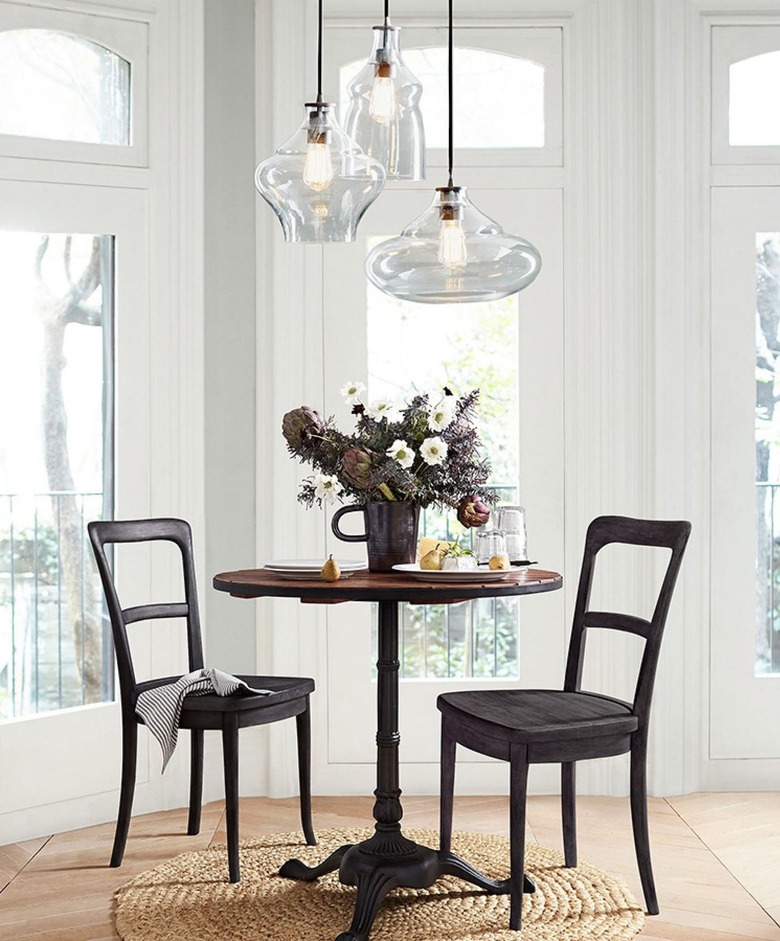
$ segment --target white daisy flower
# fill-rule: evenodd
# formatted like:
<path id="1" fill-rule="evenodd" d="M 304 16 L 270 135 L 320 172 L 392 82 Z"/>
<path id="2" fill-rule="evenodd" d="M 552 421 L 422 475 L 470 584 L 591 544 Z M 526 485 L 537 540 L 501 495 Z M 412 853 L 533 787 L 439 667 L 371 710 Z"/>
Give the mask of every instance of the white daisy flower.
<path id="1" fill-rule="evenodd" d="M 447 455 L 448 444 L 439 436 L 424 439 L 420 447 L 420 455 L 425 462 L 432 467 L 444 463 Z"/>
<path id="2" fill-rule="evenodd" d="M 316 476 L 314 480 L 315 488 L 315 496 L 326 503 L 330 503 L 335 502 L 344 489 L 335 475 L 321 475 Z"/>
<path id="3" fill-rule="evenodd" d="M 357 381 L 348 381 L 340 388 L 340 393 L 345 399 L 348 405 L 353 405 L 360 404 L 361 396 L 365 391 L 366 387 L 364 383 Z"/>
<path id="4" fill-rule="evenodd" d="M 400 439 L 396 439 L 391 446 L 386 452 L 389 456 L 393 458 L 404 468 L 409 468 L 413 463 L 415 456 L 415 452 L 408 444 L 405 440 Z"/>
<path id="5" fill-rule="evenodd" d="M 454 396 L 445 396 L 439 403 L 431 408 L 429 412 L 428 423 L 428 427 L 433 431 L 442 431 L 448 427 L 454 420 L 457 402 Z"/>
<path id="6" fill-rule="evenodd" d="M 369 405 L 367 411 L 370 417 L 376 420 L 384 418 L 389 421 L 393 421 L 396 415 L 396 409 L 394 403 L 386 399 L 378 399 Z"/>

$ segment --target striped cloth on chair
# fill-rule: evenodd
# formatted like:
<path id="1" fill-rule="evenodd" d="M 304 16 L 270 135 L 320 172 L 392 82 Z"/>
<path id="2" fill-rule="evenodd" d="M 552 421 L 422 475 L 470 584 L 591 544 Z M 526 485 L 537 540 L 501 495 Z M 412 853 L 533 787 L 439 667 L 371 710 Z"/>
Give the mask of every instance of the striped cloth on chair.
<path id="1" fill-rule="evenodd" d="M 177 744 L 179 721 L 185 696 L 215 694 L 226 697 L 237 692 L 267 695 L 273 691 L 251 688 L 245 682 L 230 674 L 212 668 L 197 670 L 183 676 L 175 682 L 143 691 L 139 694 L 135 710 L 158 741 L 162 750 L 162 771 L 164 772 Z"/>

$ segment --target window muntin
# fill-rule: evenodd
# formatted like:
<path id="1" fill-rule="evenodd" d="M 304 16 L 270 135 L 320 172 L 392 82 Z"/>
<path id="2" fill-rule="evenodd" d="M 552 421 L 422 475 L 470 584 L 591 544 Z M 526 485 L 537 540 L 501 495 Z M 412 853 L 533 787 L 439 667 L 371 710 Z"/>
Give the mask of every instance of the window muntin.
<path id="1" fill-rule="evenodd" d="M 0 134 L 64 141 L 127 146 L 131 144 L 130 63 L 109 49 L 88 39 L 56 31 L 35 28 L 0 31 Z"/>

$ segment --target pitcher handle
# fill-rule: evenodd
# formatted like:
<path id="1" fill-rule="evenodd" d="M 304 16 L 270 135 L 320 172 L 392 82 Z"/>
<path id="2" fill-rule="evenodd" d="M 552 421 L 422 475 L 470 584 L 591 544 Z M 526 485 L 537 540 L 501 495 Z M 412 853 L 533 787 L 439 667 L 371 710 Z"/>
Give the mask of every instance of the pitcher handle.
<path id="1" fill-rule="evenodd" d="M 359 512 L 364 513 L 364 508 L 362 505 L 350 505 L 337 510 L 333 516 L 331 523 L 332 532 L 338 539 L 348 542 L 365 542 L 368 540 L 367 525 L 368 521 L 364 514 L 364 528 L 367 530 L 363 534 L 357 535 L 346 534 L 341 531 L 338 524 L 340 519 L 345 515 L 352 512 Z"/>

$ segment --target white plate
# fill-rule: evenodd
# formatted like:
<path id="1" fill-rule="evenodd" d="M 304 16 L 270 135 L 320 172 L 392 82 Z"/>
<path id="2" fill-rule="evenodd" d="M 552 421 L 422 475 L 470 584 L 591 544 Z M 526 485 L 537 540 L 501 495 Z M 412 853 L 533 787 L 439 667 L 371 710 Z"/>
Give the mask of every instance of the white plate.
<path id="1" fill-rule="evenodd" d="M 315 570 L 296 571 L 294 570 L 272 570 L 274 574 L 286 579 L 299 580 L 321 580 L 321 567 Z M 349 569 L 347 570 L 341 570 L 340 579 L 347 578 L 362 570 Z"/>
<path id="2" fill-rule="evenodd" d="M 265 567 L 274 571 L 316 571 L 318 574 L 327 559 L 303 559 L 299 560 L 289 559 L 287 560 L 273 560 L 265 563 Z M 366 563 L 362 561 L 335 559 L 337 563 L 342 570 L 350 570 L 354 571 L 366 567 Z"/>
<path id="3" fill-rule="evenodd" d="M 466 583 L 479 583 L 504 579 L 509 575 L 511 570 L 493 570 L 481 568 L 476 570 L 435 570 L 421 569 L 419 564 L 397 564 L 393 566 L 393 570 L 423 581 L 440 581 Z"/>

